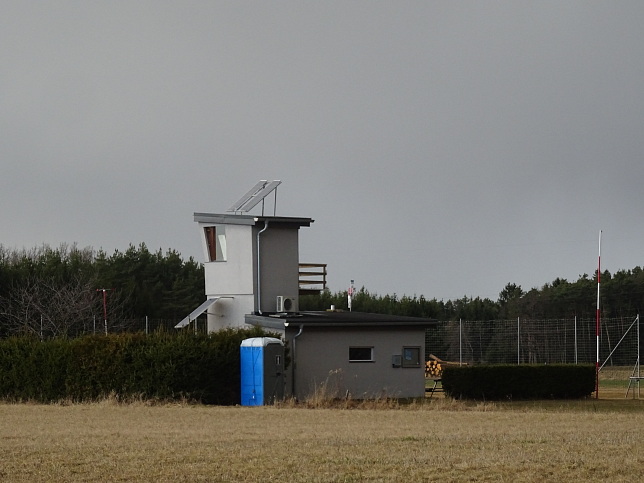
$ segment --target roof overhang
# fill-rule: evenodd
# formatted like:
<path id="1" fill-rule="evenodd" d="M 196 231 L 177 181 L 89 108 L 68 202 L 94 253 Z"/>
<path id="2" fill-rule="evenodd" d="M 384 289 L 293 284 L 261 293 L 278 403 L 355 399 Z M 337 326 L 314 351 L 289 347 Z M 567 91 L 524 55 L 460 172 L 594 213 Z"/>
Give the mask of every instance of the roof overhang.
<path id="1" fill-rule="evenodd" d="M 438 322 L 434 319 L 355 312 L 326 311 L 324 312 L 303 312 L 296 314 L 278 314 L 264 315 L 250 314 L 245 316 L 245 323 L 252 325 L 277 330 L 286 330 L 290 327 L 320 328 L 356 328 L 371 329 L 375 328 L 388 329 L 420 329 L 435 326 Z"/>
<path id="2" fill-rule="evenodd" d="M 310 218 L 274 216 L 260 216 L 246 215 L 226 214 L 204 213 L 194 213 L 194 221 L 200 223 L 215 225 L 262 225 L 266 222 L 291 225 L 296 226 L 308 226 L 315 221 Z"/>

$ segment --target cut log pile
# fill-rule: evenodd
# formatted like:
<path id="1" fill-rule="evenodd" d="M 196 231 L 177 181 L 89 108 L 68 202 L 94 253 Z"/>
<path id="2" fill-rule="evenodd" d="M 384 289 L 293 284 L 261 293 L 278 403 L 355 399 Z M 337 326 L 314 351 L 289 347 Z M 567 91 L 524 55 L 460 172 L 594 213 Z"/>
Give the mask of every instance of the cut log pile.
<path id="1" fill-rule="evenodd" d="M 426 363 L 425 372 L 425 378 L 441 378 L 444 365 L 461 365 L 457 362 L 444 361 L 432 354 L 429 354 L 429 359 Z"/>

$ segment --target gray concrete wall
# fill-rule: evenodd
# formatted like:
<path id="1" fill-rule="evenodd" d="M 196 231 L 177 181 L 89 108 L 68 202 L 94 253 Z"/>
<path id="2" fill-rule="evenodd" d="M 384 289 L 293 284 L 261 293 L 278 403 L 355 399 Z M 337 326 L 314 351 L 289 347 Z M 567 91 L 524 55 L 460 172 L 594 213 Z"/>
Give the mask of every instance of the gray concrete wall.
<path id="1" fill-rule="evenodd" d="M 298 229 L 291 226 L 287 227 L 273 226 L 269 224 L 269 228 L 260 235 L 260 256 L 261 284 L 261 304 L 260 311 L 265 312 L 276 312 L 276 296 L 285 296 L 293 298 L 295 303 L 293 310 L 298 311 L 299 277 L 299 262 Z M 264 226 L 260 228 L 255 227 L 255 233 Z M 255 292 L 257 295 L 257 288 L 255 283 Z M 256 257 L 256 245 L 254 252 Z"/>
<path id="2" fill-rule="evenodd" d="M 293 342 L 294 332 L 289 331 L 287 336 L 290 341 L 291 351 L 295 352 L 295 372 L 289 371 L 290 376 L 287 387 L 301 400 L 322 392 L 331 397 L 344 397 L 348 395 L 354 399 L 385 397 L 423 397 L 425 384 L 424 369 L 425 356 L 424 351 L 425 328 L 413 329 L 381 328 L 341 329 L 333 328 L 319 329 L 305 328 L 301 335 Z M 392 355 L 402 355 L 403 347 L 420 347 L 420 367 L 414 368 L 392 367 Z M 349 362 L 349 350 L 351 346 L 373 347 L 374 357 L 373 362 Z"/>

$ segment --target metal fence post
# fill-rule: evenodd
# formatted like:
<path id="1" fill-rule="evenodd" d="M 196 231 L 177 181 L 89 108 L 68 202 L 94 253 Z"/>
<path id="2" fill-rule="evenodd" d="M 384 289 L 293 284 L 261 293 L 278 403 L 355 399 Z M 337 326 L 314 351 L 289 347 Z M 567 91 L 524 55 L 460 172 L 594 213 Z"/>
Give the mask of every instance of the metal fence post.
<path id="1" fill-rule="evenodd" d="M 640 389 L 641 376 L 640 371 L 640 316 L 638 312 L 637 319 L 637 371 L 636 375 L 638 379 L 637 378 L 638 390 L 638 398 L 639 400 L 641 394 Z"/>
<path id="2" fill-rule="evenodd" d="M 577 335 L 577 317 L 575 314 L 574 321 L 574 356 L 575 364 L 579 363 L 578 362 L 578 356 Z"/>
<path id="3" fill-rule="evenodd" d="M 462 318 L 460 318 L 459 321 L 459 365 L 462 365 Z"/>
<path id="4" fill-rule="evenodd" d="M 519 366 L 520 362 L 520 317 L 517 317 L 517 363 Z"/>

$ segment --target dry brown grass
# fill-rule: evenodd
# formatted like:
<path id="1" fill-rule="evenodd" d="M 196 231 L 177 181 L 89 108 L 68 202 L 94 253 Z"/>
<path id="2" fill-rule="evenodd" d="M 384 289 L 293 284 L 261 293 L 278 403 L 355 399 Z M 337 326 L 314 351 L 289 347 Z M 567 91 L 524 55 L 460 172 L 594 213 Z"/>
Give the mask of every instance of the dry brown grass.
<path id="1" fill-rule="evenodd" d="M 528 403 L 466 403 L 443 398 L 385 409 L 309 409 L 301 407 L 207 407 L 187 404 L 151 405 L 143 401 L 122 404 L 111 398 L 99 403 L 72 405 L 0 404 L 0 481 L 422 481 L 563 481 L 574 480 L 606 481 L 638 481 L 644 477 L 644 405 L 644 401 L 599 401 Z"/>

